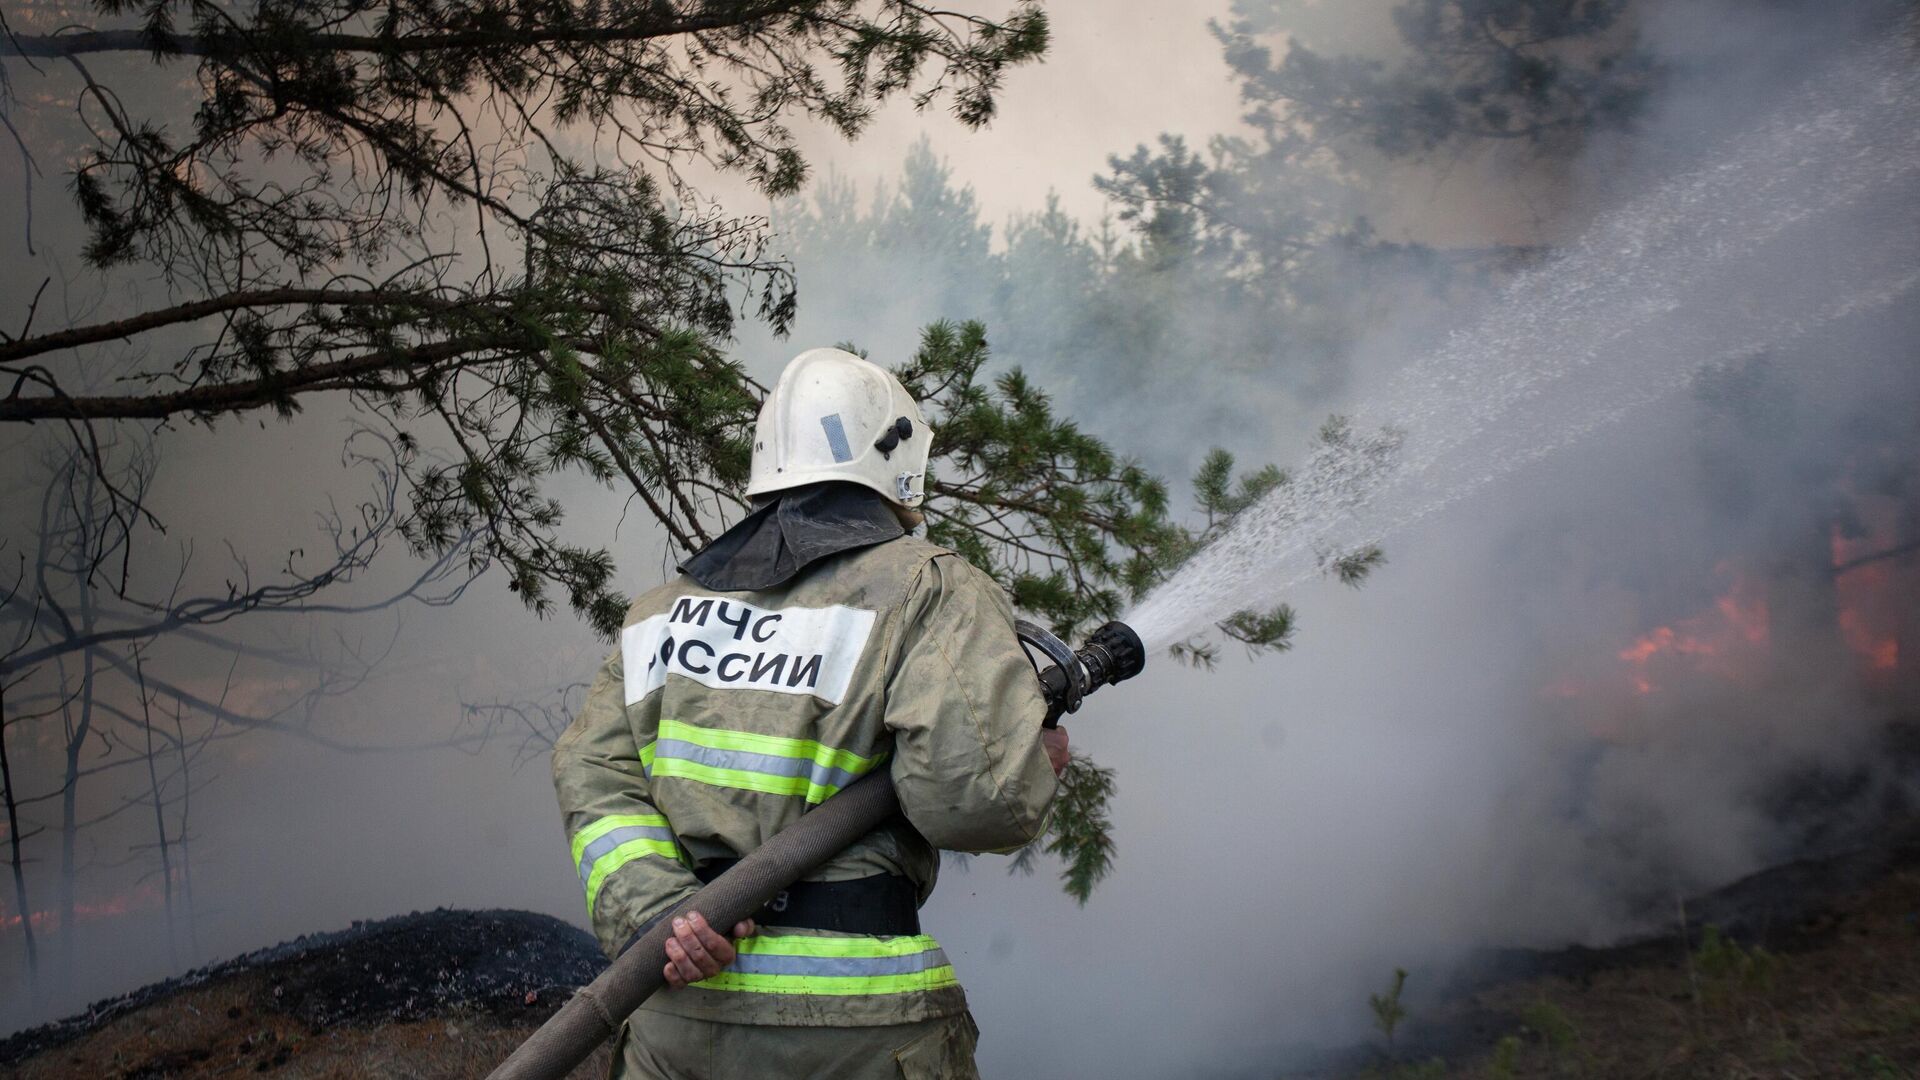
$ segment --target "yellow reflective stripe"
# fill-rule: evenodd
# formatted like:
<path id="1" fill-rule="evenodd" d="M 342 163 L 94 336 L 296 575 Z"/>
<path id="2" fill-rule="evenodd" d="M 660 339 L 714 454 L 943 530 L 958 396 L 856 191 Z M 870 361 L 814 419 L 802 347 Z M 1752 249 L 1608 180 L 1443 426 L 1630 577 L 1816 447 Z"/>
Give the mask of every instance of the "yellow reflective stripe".
<path id="1" fill-rule="evenodd" d="M 954 971 L 937 941 L 928 935 L 889 937 L 854 936 L 832 937 L 800 934 L 757 935 L 737 942 L 739 955 L 725 972 L 696 984 L 700 988 L 724 991 L 835 996 L 852 996 L 930 991 L 958 985 Z"/>
<path id="2" fill-rule="evenodd" d="M 586 887 L 587 912 L 592 919 L 599 893 L 607 878 L 628 863 L 648 855 L 656 855 L 679 863 L 680 854 L 676 845 L 667 841 L 652 839 L 637 839 L 620 845 L 594 862 Z"/>
<path id="3" fill-rule="evenodd" d="M 596 820 L 578 832 L 573 838 L 571 845 L 571 857 L 578 870 L 583 851 L 594 841 L 616 829 L 635 826 L 671 828 L 666 818 L 658 814 L 632 814 L 628 815 L 610 815 Z"/>
<path id="4" fill-rule="evenodd" d="M 864 936 L 829 937 L 796 934 L 758 935 L 737 941 L 736 948 L 742 954 L 835 957 L 885 957 L 915 954 L 939 948 L 938 942 L 928 934 L 885 938 Z"/>
<path id="5" fill-rule="evenodd" d="M 656 751 L 657 741 L 651 742 L 640 748 L 639 755 L 642 766 L 643 772 L 650 775 Z"/>
<path id="6" fill-rule="evenodd" d="M 811 761 L 822 766 L 859 774 L 869 771 L 878 761 L 880 756 L 862 757 L 849 751 L 826 746 L 814 740 L 797 739 L 747 732 L 703 727 L 671 719 L 661 719 L 658 738 L 679 740 L 715 749 L 742 751 Z"/>
<path id="7" fill-rule="evenodd" d="M 853 996 L 930 991 L 959 985 L 951 965 L 908 974 L 856 977 L 742 974 L 726 971 L 691 985 L 710 990 L 780 994 L 801 994 L 831 996 Z"/>
<path id="8" fill-rule="evenodd" d="M 679 778 L 717 786 L 779 795 L 804 796 L 809 803 L 819 803 L 841 790 L 838 786 L 818 784 L 809 777 L 784 777 L 744 770 L 721 768 L 675 758 L 659 758 L 654 762 L 653 775 L 657 778 Z"/>

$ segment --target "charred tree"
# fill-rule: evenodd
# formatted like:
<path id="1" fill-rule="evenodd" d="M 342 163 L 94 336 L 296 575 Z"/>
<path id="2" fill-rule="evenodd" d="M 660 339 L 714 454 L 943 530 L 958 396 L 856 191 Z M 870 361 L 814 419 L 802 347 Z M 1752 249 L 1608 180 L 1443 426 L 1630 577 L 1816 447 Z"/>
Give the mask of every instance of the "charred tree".
<path id="1" fill-rule="evenodd" d="M 25 676 L 9 680 L 0 675 L 0 799 L 7 813 L 9 849 L 8 863 L 14 891 L 16 910 L 19 914 L 30 978 L 37 980 L 39 976 L 39 958 L 36 937 L 32 922 L 33 911 L 27 887 L 23 863 L 23 844 L 34 834 L 23 826 L 19 808 L 12 764 L 7 744 L 8 730 L 16 721 L 7 711 L 6 697 L 8 690 L 19 683 Z M 33 624 L 30 620 L 22 635 L 23 642 L 32 634 Z M 17 585 L 7 600 L 18 594 Z"/>

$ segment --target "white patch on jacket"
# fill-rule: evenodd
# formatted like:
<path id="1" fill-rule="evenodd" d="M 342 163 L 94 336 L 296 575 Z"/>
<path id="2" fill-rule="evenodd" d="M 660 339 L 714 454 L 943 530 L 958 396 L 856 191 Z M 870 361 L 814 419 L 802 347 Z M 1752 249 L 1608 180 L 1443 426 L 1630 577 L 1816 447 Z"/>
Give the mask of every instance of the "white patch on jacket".
<path id="1" fill-rule="evenodd" d="M 845 606 L 763 608 L 720 597 L 684 596 L 668 611 L 623 628 L 621 639 L 626 704 L 631 705 L 663 686 L 669 673 L 680 675 L 715 689 L 748 689 L 814 696 L 834 705 L 844 697 L 877 615 L 873 611 Z"/>

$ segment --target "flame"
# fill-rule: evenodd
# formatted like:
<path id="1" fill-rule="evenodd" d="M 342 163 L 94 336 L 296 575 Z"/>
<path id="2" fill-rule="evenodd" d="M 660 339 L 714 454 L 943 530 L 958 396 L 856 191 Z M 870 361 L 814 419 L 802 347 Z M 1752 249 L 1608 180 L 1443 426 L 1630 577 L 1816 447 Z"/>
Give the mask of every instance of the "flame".
<path id="1" fill-rule="evenodd" d="M 1901 588 L 1902 575 L 1911 573 L 1912 560 L 1874 558 L 1901 549 L 1903 506 L 1894 498 L 1880 494 L 1855 495 L 1852 501 L 1859 534 L 1849 538 L 1837 523 L 1830 531 L 1831 554 L 1834 570 L 1838 629 L 1846 645 L 1860 660 L 1868 675 L 1884 678 L 1901 669 L 1901 633 L 1912 588 Z"/>
<path id="2" fill-rule="evenodd" d="M 1679 668 L 1737 677 L 1747 656 L 1766 650 L 1770 637 L 1769 613 L 1764 585 L 1744 574 L 1728 560 L 1715 566 L 1714 575 L 1731 579 L 1729 585 L 1708 611 L 1645 633 L 1616 655 L 1628 667 L 1627 679 L 1636 694 L 1652 694 L 1658 687 L 1656 674 Z M 1686 664 L 1676 664 L 1676 658 L 1685 658 Z"/>
<path id="3" fill-rule="evenodd" d="M 157 908 L 163 905 L 164 899 L 158 881 L 148 880 L 135 888 L 102 901 L 87 903 L 76 902 L 74 906 L 74 922 L 78 923 L 122 917 L 135 911 Z M 16 929 L 26 920 L 37 934 L 60 928 L 60 913 L 56 910 L 49 909 L 30 912 L 25 915 L 0 913 L 0 932 Z"/>
<path id="4" fill-rule="evenodd" d="M 1668 685 L 1704 675 L 1742 683 L 1764 682 L 1773 665 L 1773 614 L 1769 608 L 1768 579 L 1743 570 L 1733 557 L 1714 565 L 1712 575 L 1725 583 L 1719 595 L 1698 613 L 1649 629 L 1613 654 L 1618 665 L 1585 666 L 1582 673 L 1559 678 L 1542 689 L 1542 697 L 1555 701 L 1581 701 L 1580 722 L 1601 739 L 1631 730 L 1645 711 L 1639 702 Z M 1903 504 L 1888 496 L 1856 493 L 1850 484 L 1846 486 L 1851 509 L 1847 522 L 1829 526 L 1832 614 L 1830 628 L 1869 681 L 1890 685 L 1903 669 L 1902 637 L 1916 632 L 1912 604 L 1916 586 L 1911 529 L 1903 526 Z M 1595 703 L 1611 703 L 1611 713 L 1602 718 Z"/>
<path id="5" fill-rule="evenodd" d="M 1900 665 L 1900 640 L 1889 627 L 1892 613 L 1885 610 L 1886 599 L 1892 594 L 1896 567 L 1888 560 L 1848 565 L 1893 548 L 1896 534 L 1886 507 L 1863 508 L 1862 516 L 1868 526 L 1863 536 L 1849 539 L 1837 524 L 1831 530 L 1831 548 L 1838 605 L 1838 626 L 1845 644 L 1863 661 L 1869 672 L 1882 674 L 1897 671 Z"/>

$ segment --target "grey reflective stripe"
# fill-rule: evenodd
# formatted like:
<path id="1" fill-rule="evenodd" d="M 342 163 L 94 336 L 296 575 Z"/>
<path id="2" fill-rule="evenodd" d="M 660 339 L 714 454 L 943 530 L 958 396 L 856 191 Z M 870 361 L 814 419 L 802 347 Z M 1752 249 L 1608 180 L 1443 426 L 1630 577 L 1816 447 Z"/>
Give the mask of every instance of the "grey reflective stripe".
<path id="1" fill-rule="evenodd" d="M 941 948 L 900 956 L 876 957 L 827 957 L 784 955 L 760 952 L 740 953 L 727 970 L 741 974 L 818 976 L 823 977 L 860 977 L 910 974 L 946 966 L 950 963 Z"/>
<path id="2" fill-rule="evenodd" d="M 823 416 L 821 422 L 826 435 L 833 458 L 836 463 L 851 461 L 853 457 L 840 415 L 836 413 Z"/>
<path id="3" fill-rule="evenodd" d="M 717 749 L 680 740 L 662 739 L 656 743 L 655 758 L 667 757 L 690 761 L 714 768 L 732 769 L 784 777 L 808 777 L 814 784 L 824 787 L 845 788 L 860 775 L 808 759 L 756 753 L 747 751 Z"/>
<path id="4" fill-rule="evenodd" d="M 677 844 L 677 839 L 671 829 L 657 826 L 626 826 L 612 830 L 590 843 L 583 849 L 578 869 L 583 888 L 587 888 L 595 864 L 603 857 L 625 843 L 639 839 L 655 839 Z"/>

